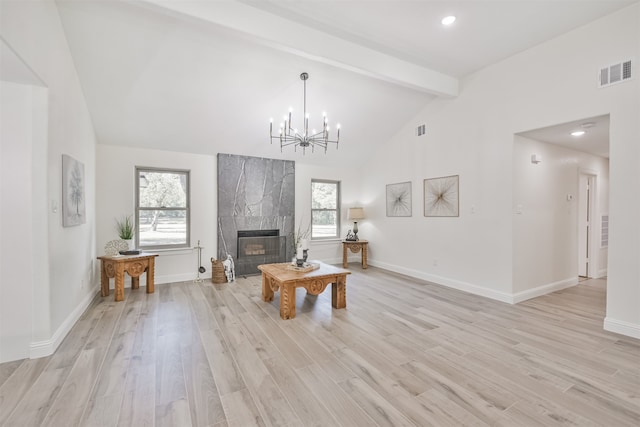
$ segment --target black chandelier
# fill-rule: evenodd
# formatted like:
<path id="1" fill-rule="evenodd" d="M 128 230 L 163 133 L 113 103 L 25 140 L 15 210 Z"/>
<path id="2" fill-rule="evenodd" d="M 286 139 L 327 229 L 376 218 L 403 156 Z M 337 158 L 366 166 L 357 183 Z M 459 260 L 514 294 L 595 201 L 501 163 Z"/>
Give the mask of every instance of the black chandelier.
<path id="1" fill-rule="evenodd" d="M 340 124 L 337 125 L 337 135 L 335 140 L 329 140 L 329 133 L 330 130 L 326 113 L 323 113 L 323 122 L 321 131 L 316 131 L 316 129 L 309 130 L 309 116 L 306 110 L 306 82 L 309 77 L 308 73 L 304 72 L 300 74 L 300 78 L 303 82 L 304 88 L 304 100 L 303 104 L 304 112 L 304 124 L 302 130 L 292 127 L 292 110 L 290 107 L 288 115 L 285 115 L 282 123 L 280 123 L 279 134 L 274 136 L 273 133 L 273 119 L 270 120 L 270 134 L 271 144 L 275 140 L 280 141 L 281 150 L 287 146 L 293 145 L 296 152 L 298 147 L 303 148 L 303 155 L 306 149 L 310 147 L 313 153 L 316 147 L 324 149 L 325 154 L 330 143 L 336 144 L 336 150 L 338 145 L 340 133 Z"/>

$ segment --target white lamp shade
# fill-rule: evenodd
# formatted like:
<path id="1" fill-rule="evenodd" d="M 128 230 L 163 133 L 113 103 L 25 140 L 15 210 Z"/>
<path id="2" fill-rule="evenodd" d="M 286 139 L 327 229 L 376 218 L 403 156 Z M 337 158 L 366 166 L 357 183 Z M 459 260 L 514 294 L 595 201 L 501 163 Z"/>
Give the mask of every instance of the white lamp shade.
<path id="1" fill-rule="evenodd" d="M 362 207 L 354 207 L 348 209 L 348 219 L 352 220 L 356 220 L 365 219 L 364 210 Z"/>

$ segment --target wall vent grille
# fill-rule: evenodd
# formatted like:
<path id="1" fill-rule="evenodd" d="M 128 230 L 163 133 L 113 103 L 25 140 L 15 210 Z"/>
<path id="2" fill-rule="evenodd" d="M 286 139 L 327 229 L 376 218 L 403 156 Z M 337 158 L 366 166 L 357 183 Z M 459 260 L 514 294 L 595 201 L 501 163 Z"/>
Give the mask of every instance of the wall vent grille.
<path id="1" fill-rule="evenodd" d="M 625 61 L 600 68 L 598 75 L 598 88 L 606 87 L 615 84 L 630 80 L 633 76 L 632 69 L 632 60 Z"/>
<path id="2" fill-rule="evenodd" d="M 421 136 L 425 134 L 426 132 L 426 126 L 427 125 L 423 124 L 416 127 L 416 136 Z"/>

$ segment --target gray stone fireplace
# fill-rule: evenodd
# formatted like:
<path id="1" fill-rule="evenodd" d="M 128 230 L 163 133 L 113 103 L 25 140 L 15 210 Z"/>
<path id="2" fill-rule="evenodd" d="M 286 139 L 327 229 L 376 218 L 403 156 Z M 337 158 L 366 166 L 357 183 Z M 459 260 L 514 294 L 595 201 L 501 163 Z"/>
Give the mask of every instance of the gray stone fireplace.
<path id="1" fill-rule="evenodd" d="M 294 231 L 295 171 L 295 162 L 289 161 L 223 154 L 218 154 L 218 259 L 225 259 L 229 253 L 234 259 L 237 275 L 249 275 L 261 273 L 256 267 L 261 264 L 288 261 L 294 256 L 291 240 Z"/>

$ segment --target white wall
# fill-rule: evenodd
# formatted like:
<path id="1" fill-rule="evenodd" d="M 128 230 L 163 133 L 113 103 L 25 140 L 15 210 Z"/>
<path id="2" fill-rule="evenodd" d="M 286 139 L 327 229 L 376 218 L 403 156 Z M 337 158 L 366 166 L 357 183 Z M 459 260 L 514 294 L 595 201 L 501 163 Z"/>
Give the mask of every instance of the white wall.
<path id="1" fill-rule="evenodd" d="M 578 208 L 581 197 L 579 193 L 579 172 L 587 170 L 597 175 L 595 194 L 597 204 L 593 218 L 599 218 L 601 213 L 608 211 L 608 190 L 609 174 L 608 159 L 533 140 L 517 135 L 514 140 L 513 163 L 513 207 L 515 215 L 513 221 L 513 290 L 516 302 L 573 285 L 578 282 Z M 591 260 L 595 263 L 606 262 L 606 249 L 600 249 L 599 240 L 593 246 L 595 252 Z M 537 164 L 531 163 L 531 154 L 541 154 L 543 161 Z M 599 235 L 599 221 L 593 220 L 594 236 Z M 567 200 L 567 195 L 572 195 L 572 200 Z"/>
<path id="2" fill-rule="evenodd" d="M 640 58 L 640 5 L 636 4 L 486 68 L 464 79 L 460 96 L 454 100 L 435 100 L 415 117 L 384 147 L 374 153 L 363 169 L 363 198 L 372 204 L 371 263 L 433 281 L 506 301 L 513 301 L 513 184 L 512 167 L 514 134 L 524 131 L 609 113 L 611 118 L 610 137 L 610 228 L 607 317 L 630 330 L 640 331 L 640 234 L 637 220 L 640 212 L 640 199 L 628 196 L 640 191 L 639 147 L 640 97 L 639 78 L 603 89 L 596 88 L 596 78 L 599 67 L 631 57 Z M 422 214 L 422 182 L 425 178 L 460 174 L 460 218 L 425 218 Z M 409 218 L 386 218 L 384 207 L 385 183 L 413 181 L 413 216 Z M 415 137 L 413 128 L 422 122 L 427 124 L 427 136 Z"/>
<path id="3" fill-rule="evenodd" d="M 355 168 L 340 168 L 312 165 L 296 162 L 295 200 L 296 230 L 300 224 L 305 230 L 310 223 L 311 213 L 311 179 L 318 179 L 341 181 L 341 231 L 340 238 L 336 239 L 319 241 L 310 241 L 309 257 L 312 259 L 334 264 L 342 262 L 342 246 L 341 241 L 346 235 L 348 229 L 352 228 L 353 223 L 347 219 L 347 212 L 349 207 L 365 205 L 365 214 L 367 214 L 365 201 L 361 196 L 360 190 L 361 186 L 360 172 Z M 368 239 L 369 222 L 365 219 L 359 222 L 359 236 L 363 239 Z M 350 260 L 357 259 L 350 254 Z M 322 155 L 320 152 L 313 155 Z"/>
<path id="4" fill-rule="evenodd" d="M 208 271 L 200 277 L 211 277 L 211 257 L 215 257 L 217 252 L 216 222 L 217 202 L 217 162 L 215 156 L 142 149 L 99 144 L 97 151 L 97 195 L 97 252 L 104 255 L 104 247 L 107 242 L 119 238 L 115 228 L 115 220 L 127 215 L 135 215 L 135 202 L 134 183 L 136 166 L 190 170 L 191 247 L 196 246 L 198 239 L 204 248 L 202 252 L 202 263 Z M 192 249 L 159 251 L 160 256 L 156 259 L 155 282 L 159 284 L 195 279 L 197 273 L 197 252 Z M 142 276 L 142 284 L 147 276 Z"/>
<path id="5" fill-rule="evenodd" d="M 41 266 L 47 267 L 46 234 L 44 240 L 38 232 L 46 229 L 46 186 L 39 166 L 46 158 L 46 118 L 47 92 L 45 88 L 2 81 L 0 85 L 0 119 L 2 123 L 0 140 L 0 362 L 20 359 L 29 357 L 34 328 L 40 333 L 49 328 L 48 278 L 36 273 L 41 271 Z"/>
<path id="6" fill-rule="evenodd" d="M 55 349 L 95 294 L 95 288 L 90 286 L 93 261 L 95 257 L 94 225 L 95 187 L 95 136 L 74 66 L 60 22 L 56 6 L 53 2 L 30 1 L 26 2 L 0 2 L 0 34 L 5 41 L 39 78 L 48 89 L 48 127 L 46 135 L 47 147 L 38 147 L 38 157 L 31 160 L 34 167 L 31 177 L 34 188 L 31 214 L 32 218 L 40 217 L 47 222 L 46 231 L 37 220 L 32 228 L 34 234 L 34 245 L 45 250 L 39 260 L 34 277 L 47 280 L 49 289 L 37 292 L 33 303 L 34 317 L 32 322 L 33 334 L 30 351 L 31 357 L 49 354 Z M 86 203 L 87 224 L 63 229 L 61 218 L 61 154 L 68 154 L 85 164 Z M 48 311 L 40 299 L 44 294 L 48 299 Z M 58 206 L 57 213 L 48 208 L 53 205 Z M 36 141 L 44 141 L 44 135 L 39 135 Z M 32 134 L 41 134 L 37 127 Z M 39 188 L 46 188 L 46 194 Z M 41 318 L 42 313 L 46 315 L 46 319 Z"/>

